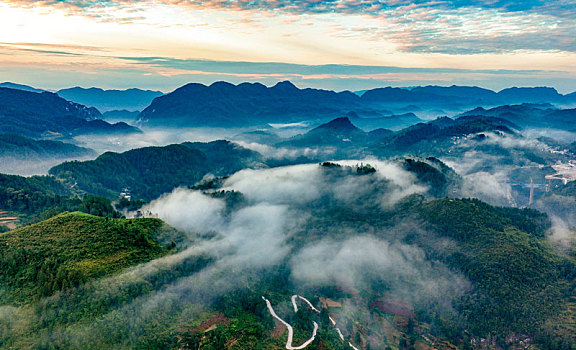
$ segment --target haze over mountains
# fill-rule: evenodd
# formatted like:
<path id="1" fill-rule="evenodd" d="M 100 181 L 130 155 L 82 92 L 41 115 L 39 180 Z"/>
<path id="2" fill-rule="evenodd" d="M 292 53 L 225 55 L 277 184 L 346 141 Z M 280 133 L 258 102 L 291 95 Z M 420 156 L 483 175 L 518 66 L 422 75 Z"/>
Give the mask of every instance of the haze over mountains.
<path id="1" fill-rule="evenodd" d="M 209 86 L 192 83 L 167 94 L 138 90 L 65 89 L 56 94 L 11 84 L 0 88 L 0 172 L 26 176 L 0 174 L 0 348 L 287 349 L 287 343 L 307 344 L 306 349 L 452 349 L 487 348 L 571 349 L 575 347 L 576 272 L 576 116 L 571 106 L 575 95 L 561 95 L 551 88 L 512 88 L 496 92 L 475 87 L 428 87 L 372 89 L 362 94 L 298 88 L 288 81 L 273 85 L 215 83 Z"/>
<path id="2" fill-rule="evenodd" d="M 101 113 L 95 108 L 82 105 L 68 101 L 52 93 L 46 92 L 39 93 L 7 88 L 0 88 L 0 128 L 5 133 L 14 133 L 29 137 L 66 138 L 74 135 L 98 133 L 124 133 L 137 132 L 137 129 L 124 123 L 110 124 L 100 119 Z"/>
<path id="3" fill-rule="evenodd" d="M 426 119 L 443 115 L 453 115 L 458 113 L 473 114 L 475 107 L 489 108 L 504 105 L 521 105 L 526 108 L 545 109 L 546 103 L 553 104 L 547 108 L 558 108 L 576 103 L 576 93 L 562 95 L 552 88 L 508 88 L 497 92 L 477 87 L 455 86 L 448 87 L 428 86 L 409 88 L 379 88 L 365 91 L 361 96 L 346 91 L 338 93 L 329 90 L 301 89 L 286 81 L 269 87 L 256 83 L 244 83 L 237 85 L 219 81 L 208 86 L 194 83 L 186 85 L 165 95 L 158 91 L 134 89 L 122 90 L 104 90 L 97 88 L 84 89 L 79 87 L 59 90 L 57 94 L 75 103 L 95 108 L 111 119 L 135 122 L 139 125 L 154 127 L 241 127 L 300 122 L 304 120 L 314 121 L 319 124 L 347 114 L 359 127 L 366 129 L 388 128 L 397 130 Z M 3 83 L 8 87 L 38 92 L 43 91 L 22 85 Z M 556 122 L 552 120 L 546 125 L 553 127 Z M 478 109 L 478 114 L 488 115 Z M 541 121 L 540 126 L 547 126 Z M 552 115 L 557 119 L 563 117 Z"/>
<path id="4" fill-rule="evenodd" d="M 228 83 L 219 82 L 208 86 L 197 84 L 189 84 L 156 99 L 140 114 L 138 122 L 143 125 L 157 126 L 162 125 L 187 126 L 233 127 L 250 126 L 266 123 L 285 123 L 298 122 L 306 119 L 327 121 L 352 111 L 358 118 L 358 124 L 364 123 L 374 125 L 381 122 L 380 127 L 386 127 L 386 117 L 391 117 L 395 112 L 410 109 L 417 111 L 441 107 L 446 110 L 459 110 L 473 106 L 492 106 L 507 103 L 576 103 L 571 96 L 563 95 L 550 88 L 517 88 L 505 89 L 498 93 L 489 90 L 473 87 L 420 87 L 411 89 L 393 88 L 367 90 L 361 97 L 347 91 L 338 93 L 332 91 L 312 89 L 299 89 L 289 82 L 283 82 L 269 88 L 259 84 L 242 83 L 236 86 Z M 409 121 L 395 126 L 396 128 L 408 126 L 415 116 Z"/>
<path id="5" fill-rule="evenodd" d="M 96 108 L 102 113 L 114 110 L 140 111 L 149 106 L 153 99 L 164 94 L 159 91 L 143 90 L 134 88 L 126 90 L 105 90 L 98 88 L 92 88 L 86 89 L 78 87 L 73 88 L 62 89 L 57 92 L 58 95 L 70 101 Z"/>

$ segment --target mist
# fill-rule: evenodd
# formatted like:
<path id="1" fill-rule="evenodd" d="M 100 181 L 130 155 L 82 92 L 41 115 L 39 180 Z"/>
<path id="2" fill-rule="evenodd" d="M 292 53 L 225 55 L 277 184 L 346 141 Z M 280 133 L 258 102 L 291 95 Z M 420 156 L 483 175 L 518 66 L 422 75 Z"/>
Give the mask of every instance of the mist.
<path id="1" fill-rule="evenodd" d="M 301 147 L 297 148 L 281 147 L 277 147 L 254 142 L 238 141 L 233 141 L 243 147 L 262 154 L 266 159 L 275 160 L 295 160 L 299 158 L 317 159 L 320 158 L 326 159 L 334 156 L 338 150 L 334 147 L 327 146 L 312 148 L 314 147 Z"/>
<path id="2" fill-rule="evenodd" d="M 82 300 L 74 299 L 74 295 L 98 295 L 104 300 L 115 300 L 128 290 L 140 288 L 147 291 L 121 303 L 117 308 L 106 312 L 92 321 L 50 331 L 44 329 L 37 335 L 40 340 L 73 347 L 96 340 L 102 332 L 128 347 L 152 326 L 160 315 L 183 325 L 208 311 L 210 305 L 226 294 L 245 287 L 259 297 L 266 293 L 261 283 L 267 274 L 285 270 L 286 288 L 295 293 L 311 296 L 313 292 L 325 287 L 384 292 L 396 299 L 419 308 L 430 308 L 439 314 L 452 312 L 452 304 L 471 289 L 471 283 L 462 275 L 425 253 L 424 244 L 439 251 L 448 250 L 454 242 L 436 237 L 411 220 L 395 221 L 387 227 L 365 220 L 361 225 L 333 221 L 332 210 L 354 213 L 370 213 L 373 208 L 383 211 L 393 208 L 399 201 L 413 194 L 426 195 L 429 188 L 397 162 L 365 159 L 333 161 L 341 167 L 306 164 L 266 169 L 244 169 L 224 179 L 220 187 L 204 191 L 178 188 L 149 203 L 140 211 L 159 218 L 185 234 L 185 240 L 180 246 L 181 251 L 131 268 L 113 276 L 87 283 L 68 293 L 60 293 L 40 301 L 36 310 L 49 310 L 55 305 L 57 310 L 73 310 L 82 306 Z M 476 171 L 476 166 L 483 161 L 481 153 L 468 153 L 458 162 L 450 163 L 465 173 L 464 193 L 490 198 L 492 202 L 505 204 L 509 200 L 505 183 L 506 173 Z M 4 328 L 1 332 L 31 332 L 40 319 L 54 317 L 32 309 L 2 307 L 0 311 L 0 322 Z M 561 242 L 573 242 L 574 233 L 559 220 L 552 232 L 551 239 Z M 345 313 L 368 308 L 368 299 L 357 298 L 345 302 Z M 354 165 L 369 164 L 377 171 L 367 175 L 358 174 Z M 161 274 L 174 273 L 175 278 L 164 284 L 156 284 Z M 243 197 L 239 204 L 229 199 L 236 195 Z"/>
<path id="3" fill-rule="evenodd" d="M 340 161 L 341 167 L 323 167 L 317 164 L 309 164 L 268 169 L 242 170 L 226 179 L 220 189 L 205 192 L 179 188 L 151 202 L 141 210 L 157 217 L 186 234 L 180 252 L 139 265 L 116 275 L 88 283 L 69 293 L 60 293 L 40 301 L 40 310 L 71 310 L 82 307 L 84 298 L 75 296 L 98 294 L 102 300 L 115 300 L 129 290 L 155 284 L 161 275 L 168 273 L 177 275 L 168 285 L 161 285 L 100 316 L 89 323 L 39 332 L 38 337 L 65 346 L 79 346 L 84 342 L 97 341 L 100 334 L 104 333 L 126 345 L 132 343 L 158 317 L 169 317 L 178 323 L 199 317 L 205 309 L 223 295 L 240 288 L 250 288 L 257 297 L 266 293 L 261 284 L 264 277 L 281 269 L 287 269 L 286 287 L 297 293 L 308 293 L 315 288 L 326 286 L 362 289 L 382 288 L 399 299 L 417 306 L 432 305 L 449 313 L 452 301 L 470 288 L 466 279 L 447 268 L 444 264 L 430 259 L 418 245 L 400 242 L 404 234 L 423 232 L 415 222 L 405 221 L 387 229 L 366 226 L 332 225 L 328 208 L 360 208 L 359 204 L 375 208 L 389 208 L 407 195 L 426 192 L 427 187 L 419 183 L 414 176 L 393 162 L 368 161 L 377 171 L 369 175 L 357 175 L 355 169 L 345 167 L 367 161 Z M 0 320 L 10 320 L 3 332 L 24 332 L 38 322 L 38 318 L 57 317 L 22 309 L 3 309 Z M 226 196 L 240 192 L 243 198 L 242 205 L 232 205 Z M 366 299 L 356 306 L 368 307 Z M 322 235 L 308 232 L 311 228 Z"/>
<path id="4" fill-rule="evenodd" d="M 28 176 L 39 175 L 47 175 L 50 168 L 67 161 L 84 161 L 96 159 L 96 156 L 83 156 L 81 157 L 52 157 L 32 158 L 28 157 L 22 158 L 0 157 L 0 173 L 12 175 Z"/>
<path id="5" fill-rule="evenodd" d="M 451 271 L 443 264 L 428 260 L 423 250 L 415 245 L 409 245 L 398 242 L 390 242 L 383 239 L 365 235 L 359 235 L 343 241 L 323 240 L 305 247 L 291 259 L 292 275 L 298 281 L 315 285 L 331 285 L 336 284 L 351 288 L 366 289 L 373 287 L 375 282 L 380 282 L 391 293 L 398 296 L 411 303 L 418 303 L 444 300 L 447 305 L 469 288 L 469 284 L 463 276 Z M 378 289 L 383 287 L 378 283 Z"/>
<path id="6" fill-rule="evenodd" d="M 576 227 L 574 222 L 568 222 L 558 217 L 551 216 L 552 226 L 549 233 L 549 239 L 557 246 L 563 249 L 568 249 L 574 247 L 576 243 Z"/>
<path id="7" fill-rule="evenodd" d="M 73 138 L 78 145 L 96 150 L 100 154 L 108 151 L 117 152 L 124 152 L 132 149 L 153 146 L 165 146 L 171 144 L 180 143 L 189 141 L 208 142 L 220 139 L 229 139 L 240 131 L 239 129 L 213 128 L 180 128 L 176 129 L 170 128 L 142 128 L 143 133 L 138 133 L 119 135 L 96 134 L 92 135 L 80 135 Z"/>

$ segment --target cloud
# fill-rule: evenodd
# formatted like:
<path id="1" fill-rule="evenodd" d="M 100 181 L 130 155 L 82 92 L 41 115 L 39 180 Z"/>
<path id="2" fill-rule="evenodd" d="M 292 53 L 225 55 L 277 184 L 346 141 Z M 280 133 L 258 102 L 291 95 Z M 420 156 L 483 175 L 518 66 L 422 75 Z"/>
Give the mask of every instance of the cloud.
<path id="1" fill-rule="evenodd" d="M 554 243 L 560 247 L 565 249 L 574 247 L 576 243 L 576 230 L 574 226 L 570 227 L 569 223 L 557 217 L 553 216 L 551 217 L 552 225 L 550 232 L 549 239 Z"/>
<path id="2" fill-rule="evenodd" d="M 374 160 L 362 160 L 337 161 L 338 164 L 352 166 L 362 163 L 369 163 L 377 170 L 374 176 L 341 176 L 333 177 L 317 164 L 310 164 L 255 170 L 249 169 L 243 170 L 233 175 L 225 181 L 223 188 L 227 190 L 237 190 L 244 194 L 246 199 L 254 203 L 291 204 L 305 205 L 323 199 L 330 198 L 342 203 L 350 203 L 368 201 L 374 201 L 373 205 L 378 205 L 384 208 L 389 208 L 405 197 L 415 193 L 424 193 L 428 188 L 418 183 L 415 176 L 394 163 Z"/>
<path id="3" fill-rule="evenodd" d="M 320 76 L 325 75 L 359 77 L 381 74 L 406 73 L 426 73 L 435 74 L 458 73 L 464 74 L 468 73 L 501 75 L 524 74 L 535 74 L 552 71 L 534 70 L 516 70 L 496 69 L 492 70 L 480 69 L 436 68 L 385 66 L 351 65 L 338 64 L 310 65 L 273 62 L 220 61 L 191 59 L 177 59 L 166 57 L 117 57 L 119 59 L 138 64 L 186 71 L 229 74 L 277 75 L 288 76 Z"/>
<path id="4" fill-rule="evenodd" d="M 373 237 L 360 235 L 343 241 L 324 240 L 308 246 L 303 249 L 291 259 L 292 277 L 300 283 L 309 283 L 315 285 L 339 285 L 351 288 L 370 288 L 370 284 L 376 281 L 384 281 L 385 289 L 414 302 L 419 302 L 423 299 L 430 300 L 445 298 L 445 301 L 460 294 L 468 288 L 468 284 L 464 278 L 451 271 L 444 264 L 431 262 L 426 256 L 423 250 L 415 246 L 398 243 L 393 243 Z"/>
<path id="5" fill-rule="evenodd" d="M 108 1 L 43 1 L 15 0 L 10 3 L 20 6 L 49 6 L 104 21 L 114 21 L 128 23 L 146 21 L 145 15 L 135 17 L 133 13 L 155 6 L 163 6 L 187 8 L 197 11 L 209 11 L 232 13 L 231 21 L 268 26 L 262 18 L 279 17 L 291 23 L 298 20 L 288 18 L 295 16 L 327 16 L 335 18 L 332 35 L 341 37 L 359 35 L 365 40 L 392 41 L 400 51 L 415 52 L 461 54 L 494 53 L 527 50 L 576 52 L 576 40 L 573 34 L 576 28 L 576 20 L 573 15 L 576 8 L 576 1 L 570 0 L 534 1 L 482 1 L 478 0 L 440 1 L 427 0 L 417 1 L 390 0 L 386 1 L 340 0 L 243 1 L 225 0 L 164 0 L 155 2 L 126 0 Z M 351 25 L 342 18 L 348 16 L 358 17 L 357 23 Z M 274 21 L 282 26 L 284 22 Z"/>
<path id="6" fill-rule="evenodd" d="M 244 194 L 248 200 L 255 202 L 278 203 L 276 204 L 293 203 L 304 204 L 320 198 L 322 194 L 323 179 L 320 167 L 316 164 L 310 164 L 306 165 L 301 165 L 261 170 L 253 170 L 251 169 L 243 170 L 231 176 L 224 184 L 224 188 L 237 190 Z"/>
<path id="7" fill-rule="evenodd" d="M 332 147 L 310 148 L 294 148 L 276 147 L 253 142 L 235 141 L 236 143 L 245 148 L 258 152 L 268 159 L 279 160 L 294 160 L 301 157 L 310 159 L 325 158 L 323 159 L 329 158 L 336 153 L 337 149 Z"/>
<path id="8" fill-rule="evenodd" d="M 201 192 L 187 190 L 183 188 L 178 188 L 171 193 L 163 196 L 156 200 L 151 202 L 145 209 L 151 211 L 176 228 L 185 232 L 204 232 L 217 231 L 222 228 L 223 216 L 223 212 L 225 208 L 225 204 L 220 200 L 203 195 Z"/>

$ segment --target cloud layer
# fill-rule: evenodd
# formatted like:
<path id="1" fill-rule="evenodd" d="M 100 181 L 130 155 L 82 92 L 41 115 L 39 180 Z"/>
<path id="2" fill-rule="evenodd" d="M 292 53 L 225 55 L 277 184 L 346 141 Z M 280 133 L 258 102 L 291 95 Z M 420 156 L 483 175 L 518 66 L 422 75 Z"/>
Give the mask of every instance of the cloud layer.
<path id="1" fill-rule="evenodd" d="M 210 0 L 205 1 L 163 0 L 154 2 L 125 0 L 109 1 L 56 1 L 48 0 L 40 1 L 17 0 L 8 2 L 16 6 L 48 6 L 106 21 L 122 21 L 128 23 L 147 20 L 144 11 L 157 4 L 173 7 L 188 8 L 198 11 L 240 12 L 238 20 L 256 25 L 265 23 L 260 16 L 267 18 L 274 16 L 293 22 L 299 21 L 294 16 L 358 16 L 371 20 L 362 21 L 360 25 L 351 25 L 345 21 L 334 20 L 333 35 L 359 35 L 368 40 L 391 40 L 402 51 L 468 54 L 487 52 L 508 52 L 512 50 L 576 51 L 576 39 L 573 34 L 576 28 L 576 20 L 573 15 L 576 8 L 576 1 L 568 0 L 539 1 L 480 1 L 476 0 L 442 1 L 425 0 L 417 1 L 390 0 L 386 1 L 342 0 L 319 1 L 315 0 L 270 1 L 258 0 L 254 1 Z"/>
<path id="2" fill-rule="evenodd" d="M 311 87 L 360 90 L 382 86 L 408 86 L 426 84 L 451 85 L 478 85 L 498 90 L 511 85 L 554 86 L 565 92 L 572 91 L 576 70 L 572 63 L 576 54 L 576 20 L 573 15 L 576 8 L 576 0 L 534 1 L 405 1 L 399 0 L 377 1 L 348 0 L 248 1 L 217 0 L 201 1 L 166 0 L 64 1 L 0 0 L 0 71 L 7 79 L 51 89 L 68 85 L 99 86 L 111 88 L 144 87 L 167 91 L 190 81 L 209 83 L 219 80 L 234 82 L 255 81 L 270 84 L 287 79 Z"/>

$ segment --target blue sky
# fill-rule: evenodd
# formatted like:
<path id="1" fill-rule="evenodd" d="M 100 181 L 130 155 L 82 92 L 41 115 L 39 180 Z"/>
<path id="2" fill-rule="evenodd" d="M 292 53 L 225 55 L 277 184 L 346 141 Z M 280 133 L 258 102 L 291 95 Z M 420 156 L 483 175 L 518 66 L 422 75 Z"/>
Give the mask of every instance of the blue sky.
<path id="1" fill-rule="evenodd" d="M 562 92 L 576 91 L 576 0 L 538 1 L 473 1 L 469 0 L 443 1 L 422 0 L 418 1 L 306 0 L 289 1 L 271 0 L 222 0 L 190 1 L 178 0 L 56 1 L 0 0 L 0 80 L 14 81 L 51 89 L 75 85 L 114 88 L 141 87 L 169 91 L 185 83 L 193 81 L 207 83 L 223 79 L 231 82 L 256 81 L 269 84 L 288 79 L 303 87 L 359 90 L 381 86 L 444 85 L 477 85 L 497 90 L 511 86 L 553 86 Z"/>

